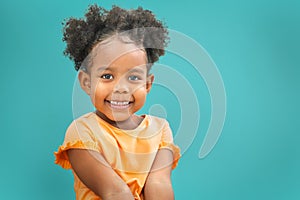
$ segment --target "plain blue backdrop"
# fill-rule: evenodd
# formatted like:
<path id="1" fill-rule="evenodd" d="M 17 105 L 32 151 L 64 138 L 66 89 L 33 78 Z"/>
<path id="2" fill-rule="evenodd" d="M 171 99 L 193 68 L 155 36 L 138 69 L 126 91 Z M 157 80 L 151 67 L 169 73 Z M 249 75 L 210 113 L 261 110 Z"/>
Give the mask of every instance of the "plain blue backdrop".
<path id="1" fill-rule="evenodd" d="M 182 73 L 196 91 L 201 109 L 200 127 L 196 137 L 189 149 L 184 153 L 172 176 L 176 199 L 181 200 L 187 199 L 224 200 L 254 199 L 293 200 L 300 199 L 300 130 L 299 106 L 300 96 L 300 2 L 295 0 L 279 1 L 244 1 L 206 1 L 187 0 L 183 1 L 157 0 L 99 1 L 59 0 L 45 1 L 40 0 L 14 1 L 3 0 L 0 4 L 0 37 L 1 77 L 0 81 L 1 93 L 1 146 L 0 199 L 57 200 L 75 199 L 73 188 L 73 178 L 71 173 L 54 164 L 54 152 L 62 142 L 66 128 L 73 119 L 72 106 L 72 91 L 76 74 L 71 61 L 64 57 L 62 53 L 65 45 L 62 41 L 62 20 L 70 16 L 81 17 L 89 4 L 97 3 L 107 8 L 114 4 L 127 8 L 135 8 L 139 5 L 151 10 L 172 29 L 182 32 L 194 39 L 206 49 L 218 67 L 223 79 L 227 95 L 227 116 L 222 134 L 217 144 L 211 153 L 203 159 L 198 159 L 198 153 L 208 126 L 210 115 L 210 102 L 209 95 L 201 77 L 194 77 L 190 67 L 181 68 Z M 170 104 L 162 99 L 159 103 L 165 106 L 171 126 L 175 131 L 178 127 L 178 103 Z M 161 95 L 161 88 L 158 87 L 150 93 L 148 106 Z M 171 55 L 167 54 L 161 61 L 175 67 L 179 62 L 174 62 Z M 171 93 L 169 98 L 176 98 Z"/>

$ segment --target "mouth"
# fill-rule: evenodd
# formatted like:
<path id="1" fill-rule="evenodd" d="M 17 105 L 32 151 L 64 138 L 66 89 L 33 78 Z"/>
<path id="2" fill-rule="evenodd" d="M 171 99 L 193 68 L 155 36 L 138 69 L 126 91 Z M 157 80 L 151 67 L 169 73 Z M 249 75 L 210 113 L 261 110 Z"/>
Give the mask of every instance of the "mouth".
<path id="1" fill-rule="evenodd" d="M 105 100 L 105 101 L 111 108 L 116 109 L 126 109 L 130 107 L 130 105 L 134 102 L 130 101 L 126 101 L 114 100 Z"/>

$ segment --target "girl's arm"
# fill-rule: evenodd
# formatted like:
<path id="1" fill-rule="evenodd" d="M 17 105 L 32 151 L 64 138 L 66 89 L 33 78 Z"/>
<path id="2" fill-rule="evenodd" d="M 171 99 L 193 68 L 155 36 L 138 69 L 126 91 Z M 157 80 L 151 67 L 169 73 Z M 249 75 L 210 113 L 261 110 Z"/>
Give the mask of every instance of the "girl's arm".
<path id="1" fill-rule="evenodd" d="M 99 153 L 95 151 L 80 149 L 71 149 L 67 151 L 67 153 L 72 167 L 76 174 L 83 183 L 97 195 L 104 200 L 133 200 L 134 198 L 128 186 L 120 177 L 111 167 L 106 161 L 103 156 Z"/>
<path id="2" fill-rule="evenodd" d="M 171 180 L 171 174 L 173 159 L 173 154 L 171 150 L 167 149 L 162 149 L 158 151 L 152 167 L 150 172 L 147 178 L 144 188 L 144 194 L 145 200 L 155 200 L 159 199 L 168 200 L 174 200 L 174 195 Z"/>

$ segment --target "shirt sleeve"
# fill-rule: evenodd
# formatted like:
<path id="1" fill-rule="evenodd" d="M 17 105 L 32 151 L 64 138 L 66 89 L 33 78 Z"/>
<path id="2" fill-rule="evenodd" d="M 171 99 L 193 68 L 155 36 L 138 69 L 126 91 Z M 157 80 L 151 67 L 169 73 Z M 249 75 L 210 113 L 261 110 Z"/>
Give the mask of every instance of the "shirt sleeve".
<path id="1" fill-rule="evenodd" d="M 180 148 L 176 145 L 174 144 L 173 139 L 172 132 L 170 128 L 169 124 L 166 120 L 165 123 L 163 130 L 162 131 L 161 143 L 160 141 L 159 149 L 161 149 L 165 148 L 171 150 L 173 153 L 173 160 L 172 169 L 174 169 L 176 167 L 181 156 L 180 153 Z"/>
<path id="2" fill-rule="evenodd" d="M 54 152 L 55 158 L 55 164 L 59 164 L 62 168 L 67 169 L 71 169 L 71 165 L 68 158 L 67 151 L 67 150 L 72 149 L 85 149 L 90 150 L 99 151 L 99 148 L 96 141 L 88 127 L 83 123 L 79 121 L 75 120 L 74 120 L 68 128 L 66 132 L 63 144 L 59 147 L 57 152 Z"/>

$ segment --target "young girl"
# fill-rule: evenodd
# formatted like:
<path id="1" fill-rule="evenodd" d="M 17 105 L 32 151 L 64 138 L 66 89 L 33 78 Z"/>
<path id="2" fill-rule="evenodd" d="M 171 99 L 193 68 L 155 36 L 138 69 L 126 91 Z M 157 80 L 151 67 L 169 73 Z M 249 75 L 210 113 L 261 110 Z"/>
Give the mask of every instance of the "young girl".
<path id="1" fill-rule="evenodd" d="M 166 120 L 148 115 L 139 116 L 135 114 L 144 104 L 147 95 L 151 89 L 154 77 L 149 71 L 153 63 L 157 61 L 164 53 L 164 49 L 167 43 L 167 30 L 163 25 L 150 11 L 139 8 L 135 10 L 125 10 L 115 6 L 109 11 L 94 5 L 89 7 L 84 19 L 77 19 L 71 18 L 65 23 L 63 40 L 67 43 L 65 54 L 75 62 L 75 69 L 79 71 L 78 76 L 81 87 L 90 97 L 95 108 L 95 112 L 88 113 L 74 120 L 67 129 L 64 142 L 55 153 L 56 159 L 55 163 L 66 169 L 72 169 L 75 182 L 74 186 L 77 200 L 106 200 L 161 199 L 165 200 L 174 199 L 173 191 L 170 177 L 171 171 L 176 165 L 180 156 L 178 147 L 173 144 L 172 132 Z"/>

